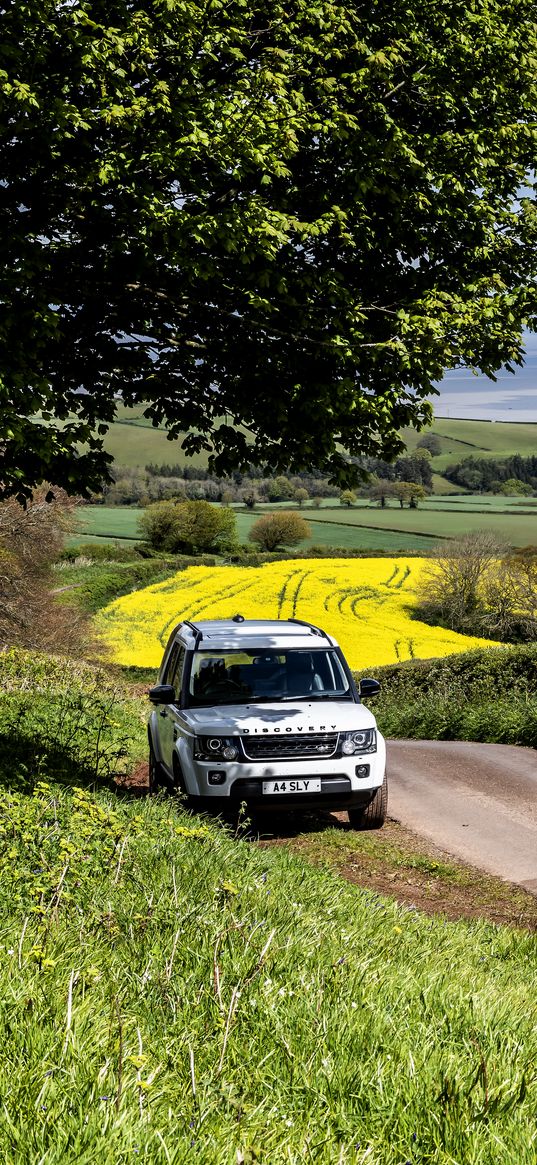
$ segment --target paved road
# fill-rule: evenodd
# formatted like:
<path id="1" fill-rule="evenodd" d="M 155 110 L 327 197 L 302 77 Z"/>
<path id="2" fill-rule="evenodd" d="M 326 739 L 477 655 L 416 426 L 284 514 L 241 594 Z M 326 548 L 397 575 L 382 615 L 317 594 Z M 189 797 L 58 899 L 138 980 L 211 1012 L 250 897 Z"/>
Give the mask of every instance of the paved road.
<path id="1" fill-rule="evenodd" d="M 516 883 L 537 895 L 537 750 L 505 745 L 433 741 L 391 741 L 388 745 L 388 768 L 390 784 L 389 815 L 453 854 L 482 869 Z"/>

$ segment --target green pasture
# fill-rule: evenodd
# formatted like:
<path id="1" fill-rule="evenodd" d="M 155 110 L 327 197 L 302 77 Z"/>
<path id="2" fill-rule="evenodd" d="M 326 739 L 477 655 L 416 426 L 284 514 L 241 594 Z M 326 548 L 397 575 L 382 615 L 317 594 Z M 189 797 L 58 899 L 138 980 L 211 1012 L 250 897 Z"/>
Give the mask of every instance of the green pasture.
<path id="1" fill-rule="evenodd" d="M 299 548 L 307 548 L 313 545 L 350 549 L 382 550 L 391 552 L 420 551 L 426 554 L 436 543 L 438 533 L 423 537 L 411 530 L 407 531 L 395 529 L 375 529 L 372 519 L 369 525 L 367 519 L 363 519 L 363 525 L 345 519 L 348 515 L 343 511 L 332 519 L 324 517 L 317 520 L 315 516 L 320 513 L 324 515 L 325 511 L 309 510 L 303 511 L 303 515 L 311 525 L 311 537 L 301 542 Z M 240 511 L 236 512 L 238 535 L 241 542 L 247 541 L 250 530 L 255 521 L 262 515 L 260 510 L 255 513 Z M 263 513 L 270 512 L 270 507 L 263 507 Z"/>
<path id="2" fill-rule="evenodd" d="M 467 456 L 486 457 L 505 457 L 517 453 L 527 456 L 537 453 L 537 424 L 525 424 L 447 419 L 437 419 L 430 430 L 419 433 L 412 429 L 403 430 L 402 436 L 409 451 L 413 451 L 424 432 L 432 432 L 440 438 L 443 451 L 433 459 L 435 492 L 449 493 L 453 487 L 441 475 L 446 466 Z M 169 463 L 189 464 L 206 467 L 208 455 L 204 452 L 187 459 L 181 446 L 181 438 L 172 442 L 168 441 L 165 427 L 154 428 L 149 420 L 143 416 L 143 405 L 130 408 L 118 403 L 116 420 L 112 425 L 105 441 L 106 448 L 118 464 L 143 467 L 150 462 L 158 464 Z"/>
<path id="3" fill-rule="evenodd" d="M 434 543 L 438 533 L 424 537 L 411 531 L 392 532 L 388 529 L 370 529 L 366 521 L 362 527 L 348 520 L 349 514 L 341 508 L 334 517 L 312 525 L 312 536 L 300 545 L 305 548 L 315 544 L 327 546 L 376 550 L 399 551 L 421 550 L 425 553 Z M 78 511 L 77 531 L 69 540 L 71 544 L 80 544 L 83 551 L 84 542 L 100 541 L 109 542 L 141 541 L 136 525 L 142 510 L 136 507 L 82 506 Z M 253 524 L 261 516 L 260 512 L 253 513 L 239 510 L 235 512 L 239 542 L 247 541 L 249 532 Z M 303 515 L 309 519 L 311 515 L 319 511 L 308 511 Z M 271 507 L 264 507 L 262 513 L 270 511 Z"/>
<path id="4" fill-rule="evenodd" d="M 427 553 L 440 538 L 455 538 L 472 531 L 487 530 L 514 546 L 537 544 L 537 508 L 520 499 L 483 498 L 467 495 L 459 500 L 431 498 L 416 510 L 404 509 L 392 504 L 384 509 L 365 503 L 349 508 L 336 505 L 306 506 L 301 512 L 311 525 L 312 537 L 301 544 L 305 548 L 315 544 L 334 547 L 397 551 L 415 550 Z M 82 506 L 78 511 L 77 533 L 71 537 L 71 543 L 96 540 L 125 542 L 140 540 L 137 525 L 141 510 L 137 507 Z M 239 541 L 246 542 L 253 523 L 263 514 L 274 508 L 285 508 L 286 503 L 277 507 L 261 506 L 254 512 L 235 509 Z"/>
<path id="5" fill-rule="evenodd" d="M 473 456 L 477 458 L 496 457 L 507 457 L 518 453 L 522 456 L 536 455 L 537 449 L 537 423 L 492 422 L 450 419 L 436 419 L 430 431 L 440 438 L 442 446 L 442 452 L 433 458 L 433 466 L 436 472 L 440 473 L 449 465 L 466 457 Z M 409 450 L 413 450 L 423 435 L 412 430 L 404 430 L 402 434 Z"/>
<path id="6" fill-rule="evenodd" d="M 99 540 L 113 542 L 121 540 L 140 541 L 140 535 L 138 531 L 138 519 L 143 512 L 141 508 L 134 507 L 81 506 L 77 511 L 76 531 L 69 540 L 70 544 Z"/>
<path id="7" fill-rule="evenodd" d="M 518 513 L 512 509 L 508 512 L 498 512 L 486 509 L 473 511 L 461 509 L 460 511 L 431 509 L 421 505 L 417 510 L 394 508 L 367 510 L 348 510 L 338 515 L 338 524 L 354 526 L 356 530 L 362 525 L 369 528 L 375 527 L 387 531 L 404 532 L 415 536 L 428 535 L 432 538 L 456 538 L 473 531 L 486 530 L 507 541 L 512 546 L 523 546 L 537 543 L 537 513 Z M 322 525 L 328 521 L 326 510 L 319 511 L 311 509 L 307 513 L 307 519 L 311 522 L 315 540 Z"/>

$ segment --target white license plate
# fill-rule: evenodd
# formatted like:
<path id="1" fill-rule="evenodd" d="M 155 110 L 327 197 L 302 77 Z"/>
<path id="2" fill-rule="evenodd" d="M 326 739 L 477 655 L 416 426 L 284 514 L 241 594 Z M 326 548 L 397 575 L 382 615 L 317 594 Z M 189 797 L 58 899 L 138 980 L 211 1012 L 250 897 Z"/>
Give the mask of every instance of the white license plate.
<path id="1" fill-rule="evenodd" d="M 262 790 L 263 794 L 296 794 L 317 793 L 321 792 L 321 778 L 315 778 L 303 779 L 301 778 L 287 778 L 277 780 L 263 781 L 262 786 Z"/>

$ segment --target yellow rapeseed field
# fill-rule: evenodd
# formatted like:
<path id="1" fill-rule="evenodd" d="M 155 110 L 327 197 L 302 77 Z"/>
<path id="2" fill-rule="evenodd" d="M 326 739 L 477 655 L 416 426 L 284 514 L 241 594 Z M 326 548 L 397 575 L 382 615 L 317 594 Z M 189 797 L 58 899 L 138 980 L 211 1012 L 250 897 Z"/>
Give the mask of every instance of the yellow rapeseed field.
<path id="1" fill-rule="evenodd" d="M 189 568 L 169 579 L 118 599 L 97 616 L 98 627 L 119 664 L 157 668 L 171 629 L 183 619 L 228 618 L 239 612 L 247 618 L 302 618 L 323 627 L 337 638 L 352 668 L 372 667 L 407 659 L 437 657 L 488 645 L 488 641 L 461 635 L 411 619 L 415 586 L 426 560 L 414 558 L 325 559 L 287 560 L 255 567 L 222 566 Z"/>

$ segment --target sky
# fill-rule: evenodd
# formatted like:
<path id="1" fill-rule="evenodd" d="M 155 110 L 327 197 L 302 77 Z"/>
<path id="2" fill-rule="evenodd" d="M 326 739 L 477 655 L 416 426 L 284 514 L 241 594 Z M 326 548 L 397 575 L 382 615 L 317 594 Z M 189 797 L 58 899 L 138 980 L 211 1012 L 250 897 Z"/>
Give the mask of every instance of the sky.
<path id="1" fill-rule="evenodd" d="M 537 422 L 537 334 L 526 334 L 526 358 L 524 367 L 511 374 L 506 371 L 500 371 L 496 383 L 481 375 L 475 376 L 471 372 L 460 369 L 446 372 L 444 379 L 438 386 L 441 395 L 432 400 L 435 415 L 440 418 L 453 418 L 527 422 Z"/>

